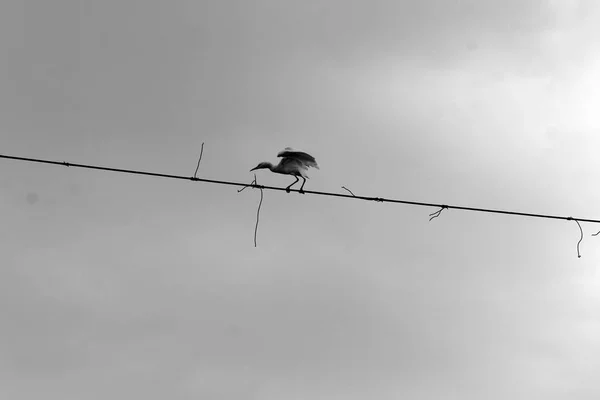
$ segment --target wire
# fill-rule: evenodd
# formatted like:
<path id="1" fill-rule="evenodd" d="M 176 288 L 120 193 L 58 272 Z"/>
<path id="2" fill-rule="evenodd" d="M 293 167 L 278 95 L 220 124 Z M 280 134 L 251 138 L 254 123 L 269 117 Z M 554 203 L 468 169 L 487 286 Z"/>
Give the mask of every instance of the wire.
<path id="1" fill-rule="evenodd" d="M 254 246 L 257 247 L 257 232 L 258 228 L 260 211 L 263 200 L 263 190 L 264 189 L 260 188 L 260 196 L 261 194 L 260 200 L 257 211 L 256 222 L 254 236 Z M 255 176 L 255 180 L 256 182 L 256 178 Z"/>
<path id="2" fill-rule="evenodd" d="M 579 228 L 580 232 L 580 238 L 577 244 L 577 248 L 578 258 L 581 258 L 580 249 L 580 245 L 584 238 L 584 235 L 583 230 L 578 220 L 577 219 L 569 218 L 570 220 L 574 220 L 577 224 Z"/>
<path id="3" fill-rule="evenodd" d="M 433 213 L 429 214 L 430 218 L 429 221 L 430 221 L 440 216 L 443 210 L 448 208 L 448 206 L 444 205 L 442 205 L 440 209 L 437 211 Z"/>
<path id="4" fill-rule="evenodd" d="M 261 196 L 257 211 L 256 223 L 255 227 L 254 238 L 254 246 L 257 247 L 257 232 L 259 221 L 260 211 L 263 200 L 263 188 L 257 185 L 257 178 L 255 173 L 254 176 L 254 180 L 249 184 L 245 186 L 237 191 L 239 193 L 246 189 L 248 187 L 259 187 Z"/>
<path id="5" fill-rule="evenodd" d="M 347 191 L 354 197 L 356 197 L 353 192 L 344 186 L 341 186 L 341 188 L 346 190 Z"/>
<path id="6" fill-rule="evenodd" d="M 530 213 L 511 211 L 496 209 L 491 209 L 432 203 L 382 198 L 378 197 L 356 196 L 348 194 L 305 190 L 304 193 L 309 194 L 334 197 L 338 197 L 362 200 L 419 206 L 451 209 L 467 211 L 499 214 L 538 218 L 562 220 L 578 220 L 579 222 L 600 223 L 599 219 L 580 218 L 534 213 Z M 3 155 L 0 154 L 0 158 L 29 162 L 57 165 L 122 173 L 158 177 L 172 179 L 188 180 L 200 182 L 242 187 L 250 187 L 260 189 L 280 191 L 286 191 L 285 188 L 242 183 L 176 175 L 134 170 L 64 162 L 22 157 Z M 298 192 L 300 190 L 293 189 L 289 191 Z"/>
<path id="7" fill-rule="evenodd" d="M 197 165 L 194 175 L 194 178 L 196 178 L 199 167 L 203 153 L 204 142 L 203 142 L 201 147 L 201 151 Z"/>

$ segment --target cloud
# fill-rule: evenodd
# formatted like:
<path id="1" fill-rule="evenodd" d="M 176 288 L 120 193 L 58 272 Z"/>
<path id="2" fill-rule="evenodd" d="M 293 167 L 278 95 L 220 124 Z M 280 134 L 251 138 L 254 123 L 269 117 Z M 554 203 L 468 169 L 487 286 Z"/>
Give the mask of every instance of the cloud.
<path id="1" fill-rule="evenodd" d="M 594 398 L 598 327 L 594 318 L 598 280 L 580 272 L 595 267 L 594 245 L 586 240 L 584 258 L 576 260 L 577 227 L 448 211 L 429 224 L 427 215 L 431 210 L 266 192 L 255 250 L 252 241 L 258 193 L 223 187 L 86 171 L 11 167 L 2 178 L 4 218 L 1 291 L 7 300 L 0 303 L 8 327 L 3 331 L 0 391 L 31 398 L 50 393 L 57 397 L 232 398 L 280 399 L 295 398 L 439 398 L 453 393 L 462 398 Z M 287 146 L 303 148 L 316 155 L 322 168 L 309 181 L 310 188 L 342 192 L 341 184 L 360 194 L 533 211 L 594 211 L 594 180 L 574 172 L 594 164 L 597 97 L 592 89 L 598 75 L 594 51 L 597 7 L 594 2 L 485 1 L 234 1 L 174 2 L 125 0 L 81 3 L 77 9 L 69 1 L 23 8 L 14 1 L 9 12 L 0 12 L 0 45 L 11 54 L 0 76 L 1 124 L 4 146 L 53 158 L 193 175 L 201 142 L 207 142 L 198 176 L 251 181 L 248 169 Z M 258 177 L 260 183 L 282 185 L 288 179 L 266 172 Z M 586 281 L 582 288 L 571 283 L 574 277 Z M 53 201 L 40 203 L 36 192 Z"/>

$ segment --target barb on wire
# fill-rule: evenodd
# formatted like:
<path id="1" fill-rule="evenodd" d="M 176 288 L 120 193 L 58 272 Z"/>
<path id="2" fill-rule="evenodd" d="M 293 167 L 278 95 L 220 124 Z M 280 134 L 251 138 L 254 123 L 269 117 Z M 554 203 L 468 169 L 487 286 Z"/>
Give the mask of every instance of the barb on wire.
<path id="1" fill-rule="evenodd" d="M 254 235 L 254 244 L 256 248 L 257 246 L 257 232 L 259 221 L 259 216 L 262 203 L 263 199 L 263 186 L 257 184 L 257 181 L 256 174 L 254 174 L 254 179 L 250 184 L 245 186 L 238 190 L 236 191 L 239 193 L 244 190 L 248 187 L 258 188 L 260 190 L 261 196 L 257 211 L 257 216 Z"/>
<path id="2" fill-rule="evenodd" d="M 197 165 L 194 175 L 193 179 L 197 179 L 197 174 L 202 157 L 203 153 L 204 141 L 201 146 L 201 151 Z"/>
<path id="3" fill-rule="evenodd" d="M 435 218 L 439 217 L 442 212 L 444 209 L 448 209 L 448 206 L 446 205 L 442 205 L 440 209 L 437 211 L 428 215 L 431 217 L 429 220 L 430 221 Z"/>
<path id="4" fill-rule="evenodd" d="M 347 191 L 354 197 L 356 197 L 353 192 L 344 186 L 341 187 L 341 188 L 346 190 Z"/>
<path id="5" fill-rule="evenodd" d="M 580 243 L 581 243 L 584 237 L 583 229 L 582 228 L 578 220 L 574 218 L 570 217 L 568 217 L 568 220 L 572 220 L 576 222 L 580 230 L 580 234 L 581 234 L 580 238 L 577 244 L 577 248 L 578 258 L 581 258 L 580 251 L 579 246 L 580 248 Z"/>
<path id="6" fill-rule="evenodd" d="M 249 187 L 258 187 L 258 185 L 256 183 L 256 176 L 254 173 L 254 180 L 249 184 L 242 187 L 241 189 L 237 190 L 238 193 L 242 192 L 244 190 Z"/>

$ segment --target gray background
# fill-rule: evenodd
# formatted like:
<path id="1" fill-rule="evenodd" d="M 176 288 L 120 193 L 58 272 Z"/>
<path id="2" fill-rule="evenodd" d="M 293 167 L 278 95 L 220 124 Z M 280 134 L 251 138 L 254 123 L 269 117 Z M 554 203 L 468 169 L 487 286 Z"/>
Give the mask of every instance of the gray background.
<path id="1" fill-rule="evenodd" d="M 428 223 L 433 209 L 266 191 L 256 249 L 252 244 L 258 192 L 228 187 L 0 160 L 0 399 L 401 399 L 600 399 L 600 239 L 588 236 L 600 227 L 584 223 L 586 236 L 577 259 L 578 228 L 574 222 L 530 219 L 450 210 Z M 0 153 L 192 176 L 202 142 L 206 143 L 199 177 L 250 182 L 249 169 L 261 161 L 276 161 L 276 152 L 289 145 L 315 155 L 322 169 L 310 171 L 306 189 L 342 192 L 342 184 L 361 195 L 597 218 L 600 192 L 597 188 L 600 93 L 600 5 L 594 1 L 306 1 L 4 0 L 0 5 Z M 259 183 L 284 187 L 293 179 L 258 170 Z"/>

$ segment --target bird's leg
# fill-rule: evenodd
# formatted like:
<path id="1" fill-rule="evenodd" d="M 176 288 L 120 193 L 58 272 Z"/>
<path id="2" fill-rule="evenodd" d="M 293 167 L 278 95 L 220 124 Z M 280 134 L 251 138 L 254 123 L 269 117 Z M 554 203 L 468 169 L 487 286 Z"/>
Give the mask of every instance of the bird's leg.
<path id="1" fill-rule="evenodd" d="M 291 184 L 287 187 L 286 188 L 286 192 L 288 193 L 290 192 L 290 188 L 296 183 L 300 180 L 298 178 L 296 175 L 295 178 L 296 180 Z"/>
<path id="2" fill-rule="evenodd" d="M 304 194 L 303 188 L 305 183 L 306 183 L 306 179 L 303 177 L 302 176 L 303 182 L 299 191 L 299 193 Z"/>

